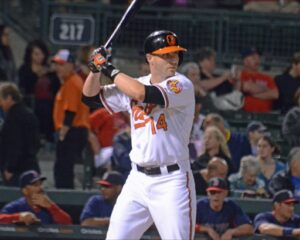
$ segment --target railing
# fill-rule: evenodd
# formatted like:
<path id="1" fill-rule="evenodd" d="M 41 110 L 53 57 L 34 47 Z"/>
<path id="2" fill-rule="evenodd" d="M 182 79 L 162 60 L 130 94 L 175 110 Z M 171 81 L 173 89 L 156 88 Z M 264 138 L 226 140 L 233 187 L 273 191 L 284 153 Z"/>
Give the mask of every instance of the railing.
<path id="1" fill-rule="evenodd" d="M 142 48 L 143 40 L 147 34 L 157 29 L 168 29 L 176 32 L 180 37 L 182 44 L 191 50 L 188 55 L 188 59 L 192 59 L 192 53 L 201 46 L 210 46 L 217 50 L 219 63 L 228 64 L 239 61 L 239 52 L 246 47 L 255 46 L 263 51 L 263 62 L 265 67 L 276 66 L 285 66 L 292 53 L 300 49 L 300 43 L 298 40 L 300 36 L 300 22 L 298 16 L 290 14 L 251 13 L 238 11 L 212 10 L 204 9 L 168 8 L 159 9 L 147 6 L 144 6 L 114 44 L 115 48 L 130 49 L 129 54 L 137 56 Z M 83 4 L 77 3 L 63 4 L 58 1 L 45 0 L 17 1 L 3 0 L 1 9 L 4 20 L 19 28 L 20 32 L 29 39 L 39 37 L 49 41 L 49 28 L 51 16 L 58 13 L 67 14 L 78 14 L 91 16 L 95 21 L 95 26 L 94 43 L 97 45 L 104 42 L 116 25 L 124 12 L 124 7 L 114 7 L 101 4 L 97 1 L 90 3 Z M 128 52 L 116 51 L 117 55 L 125 54 L 128 58 Z M 52 45 L 53 48 L 62 47 L 57 45 Z"/>

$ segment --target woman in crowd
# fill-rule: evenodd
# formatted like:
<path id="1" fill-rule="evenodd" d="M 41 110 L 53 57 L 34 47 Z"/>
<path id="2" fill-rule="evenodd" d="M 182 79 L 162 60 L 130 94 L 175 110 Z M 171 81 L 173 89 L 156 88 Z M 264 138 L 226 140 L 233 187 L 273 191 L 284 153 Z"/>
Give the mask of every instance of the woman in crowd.
<path id="1" fill-rule="evenodd" d="M 16 83 L 17 81 L 16 67 L 12 51 L 10 46 L 9 33 L 9 28 L 5 25 L 0 25 L 0 81 L 11 81 Z"/>
<path id="2" fill-rule="evenodd" d="M 258 140 L 257 151 L 257 156 L 258 162 L 260 166 L 260 173 L 258 176 L 260 179 L 264 181 L 266 187 L 268 184 L 273 175 L 279 171 L 283 170 L 286 167 L 283 163 L 278 161 L 274 159 L 274 155 L 279 155 L 280 151 L 278 146 L 275 143 L 270 136 L 265 135 Z"/>
<path id="3" fill-rule="evenodd" d="M 229 169 L 229 174 L 232 170 L 231 156 L 224 136 L 218 128 L 214 126 L 210 126 L 205 129 L 204 136 L 204 152 L 197 160 L 192 163 L 192 169 L 195 170 L 206 168 L 209 161 L 214 157 L 219 157 L 225 160 L 227 164 Z"/>
<path id="4" fill-rule="evenodd" d="M 238 173 L 230 175 L 229 179 L 231 195 L 234 197 L 267 197 L 267 194 L 265 189 L 265 185 L 264 181 L 258 178 L 258 176 L 260 172 L 260 167 L 258 162 L 256 158 L 252 156 L 246 156 L 241 159 L 241 161 L 240 168 Z"/>
<path id="5" fill-rule="evenodd" d="M 26 103 L 33 108 L 39 120 L 40 126 L 40 131 L 48 141 L 53 141 L 53 130 L 52 113 L 54 97 L 59 87 L 59 81 L 55 73 L 50 70 L 48 63 L 49 51 L 46 45 L 43 41 L 39 40 L 34 40 L 28 44 L 26 48 L 24 57 L 24 61 L 20 68 L 18 72 L 19 76 L 19 84 L 24 94 Z"/>

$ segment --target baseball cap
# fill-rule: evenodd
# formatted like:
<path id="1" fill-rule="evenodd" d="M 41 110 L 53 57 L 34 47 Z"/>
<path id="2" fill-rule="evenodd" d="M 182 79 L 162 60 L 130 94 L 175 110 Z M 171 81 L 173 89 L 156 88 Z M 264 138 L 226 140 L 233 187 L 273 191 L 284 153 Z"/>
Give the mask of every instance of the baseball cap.
<path id="1" fill-rule="evenodd" d="M 273 203 L 277 202 L 278 203 L 298 203 L 298 200 L 295 198 L 294 197 L 293 193 L 289 190 L 283 190 L 276 192 L 274 195 L 273 199 Z"/>
<path id="2" fill-rule="evenodd" d="M 19 177 L 19 184 L 20 188 L 23 188 L 38 181 L 42 181 L 46 180 L 46 177 L 44 177 L 40 176 L 40 174 L 34 170 L 30 170 L 25 172 Z"/>
<path id="3" fill-rule="evenodd" d="M 73 63 L 75 62 L 75 58 L 74 57 L 68 49 L 62 49 L 58 51 L 51 60 L 51 61 L 59 64 L 63 64 L 67 62 Z"/>
<path id="4" fill-rule="evenodd" d="M 227 190 L 228 190 L 228 186 L 227 182 L 223 179 L 222 178 L 214 177 L 215 178 L 211 178 L 208 182 L 208 186 L 206 190 L 209 191 L 217 191 L 221 192 Z"/>
<path id="5" fill-rule="evenodd" d="M 245 48 L 241 53 L 241 55 L 242 59 L 243 59 L 254 54 L 258 54 L 260 55 L 258 50 L 254 47 L 248 47 L 250 48 Z"/>
<path id="6" fill-rule="evenodd" d="M 109 171 L 111 172 L 106 172 L 103 176 L 102 180 L 98 181 L 97 183 L 101 185 L 109 186 L 116 185 L 123 185 L 125 181 L 123 175 L 121 173 L 114 171 Z"/>
<path id="7" fill-rule="evenodd" d="M 247 132 L 249 132 L 247 133 L 257 131 L 261 132 L 265 132 L 267 131 L 267 127 L 262 123 L 258 121 L 252 121 L 248 124 L 247 128 Z"/>

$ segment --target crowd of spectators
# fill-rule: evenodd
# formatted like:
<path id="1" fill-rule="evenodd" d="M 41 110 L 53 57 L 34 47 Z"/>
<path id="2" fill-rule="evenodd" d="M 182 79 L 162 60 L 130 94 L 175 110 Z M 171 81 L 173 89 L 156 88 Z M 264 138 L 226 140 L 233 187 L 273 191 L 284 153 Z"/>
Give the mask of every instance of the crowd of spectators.
<path id="1" fill-rule="evenodd" d="M 283 73 L 276 76 L 261 71 L 260 64 L 261 53 L 254 47 L 249 47 L 241 52 L 242 65 L 216 73 L 216 52 L 207 46 L 194 53 L 194 62 L 184 62 L 180 69 L 194 83 L 196 104 L 194 122 L 189 146 L 191 166 L 194 174 L 197 195 L 204 196 L 198 200 L 196 232 L 208 234 L 212 239 L 226 239 L 259 233 L 275 236 L 300 236 L 300 217 L 294 213 L 294 204 L 300 200 L 300 151 L 299 144 L 300 134 L 298 129 L 300 98 L 300 53 L 296 53 L 292 56 L 290 66 Z M 85 205 L 79 220 L 83 226 L 107 226 L 113 206 L 131 169 L 129 154 L 131 148 L 130 125 L 126 112 L 109 115 L 105 109 L 88 109 L 81 101 L 81 93 L 84 80 L 88 73 L 88 58 L 94 46 L 81 47 L 77 57 L 69 49 L 60 49 L 54 56 L 50 56 L 49 49 L 43 41 L 37 40 L 28 43 L 20 69 L 16 68 L 9 41 L 9 27 L 0 25 L 0 119 L 4 120 L 0 128 L 0 165 L 3 186 L 20 186 L 23 197 L 3 207 L 0 214 L 0 223 L 13 223 L 22 222 L 27 225 L 39 223 L 73 224 L 70 216 L 49 198 L 42 187 L 43 178 L 37 157 L 37 153 L 43 142 L 49 142 L 55 145 L 55 161 L 53 169 L 56 188 L 74 188 L 74 166 L 76 162 L 82 163 L 82 153 L 85 148 L 92 152 L 94 174 L 103 179 L 97 183 L 100 187 L 100 194 L 92 197 Z M 284 116 L 282 127 L 282 136 L 288 143 L 291 150 L 285 163 L 278 158 L 280 149 L 268 128 L 263 122 L 251 121 L 243 131 L 233 130 L 219 110 L 237 110 L 249 113 L 268 113 L 276 111 Z M 234 201 L 227 198 L 228 196 L 242 198 L 265 198 L 273 200 L 273 213 L 259 213 L 254 219 L 250 219 Z M 260 10 L 262 5 L 271 12 L 299 13 L 299 3 L 295 1 L 242 1 L 245 11 L 256 11 L 257 6 Z M 195 6 L 199 1 L 179 1 L 175 2 L 179 6 Z M 148 74 L 148 69 L 141 63 L 142 74 Z M 209 114 L 204 114 L 203 109 L 208 110 Z M 111 4 L 119 4 L 117 0 Z"/>

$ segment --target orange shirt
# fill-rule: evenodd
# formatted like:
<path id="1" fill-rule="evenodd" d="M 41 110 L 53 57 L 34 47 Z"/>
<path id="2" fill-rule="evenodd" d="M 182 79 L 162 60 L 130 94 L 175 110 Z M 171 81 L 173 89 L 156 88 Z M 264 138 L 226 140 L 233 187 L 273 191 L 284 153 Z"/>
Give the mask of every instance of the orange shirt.
<path id="1" fill-rule="evenodd" d="M 80 76 L 74 73 L 68 77 L 61 86 L 59 90 L 56 95 L 55 100 L 53 114 L 53 118 L 54 122 L 55 130 L 57 130 L 61 128 L 63 124 L 65 116 L 65 110 L 75 112 L 75 116 L 72 123 L 72 127 L 83 127 L 90 128 L 89 121 L 89 109 L 86 105 L 81 102 L 82 91 L 83 85 L 83 81 Z"/>
<path id="2" fill-rule="evenodd" d="M 101 108 L 101 109 L 94 111 L 90 116 L 91 129 L 95 132 L 96 135 L 99 143 L 100 143 L 101 147 L 105 147 L 112 146 L 113 142 L 113 138 L 115 134 L 127 124 L 121 115 L 121 113 L 116 113 L 110 114 L 105 108 Z"/>
<path id="3" fill-rule="evenodd" d="M 245 96 L 245 100 L 243 109 L 247 112 L 268 112 L 272 110 L 272 104 L 273 100 L 260 99 L 252 96 L 248 95 L 244 92 Z M 260 85 L 265 86 L 269 89 L 277 89 L 277 87 L 274 80 L 271 76 L 261 73 L 257 72 L 254 73 L 243 70 L 241 73 L 241 82 L 242 84 L 248 81 L 250 81 Z"/>

